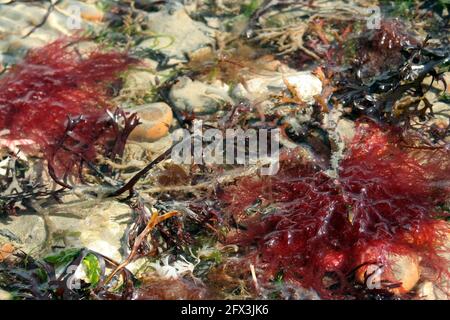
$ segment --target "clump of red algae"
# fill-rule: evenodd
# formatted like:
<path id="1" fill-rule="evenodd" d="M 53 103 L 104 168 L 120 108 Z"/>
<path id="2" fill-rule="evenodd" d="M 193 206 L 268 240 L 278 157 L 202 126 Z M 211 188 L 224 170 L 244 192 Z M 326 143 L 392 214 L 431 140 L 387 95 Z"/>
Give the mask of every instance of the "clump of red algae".
<path id="1" fill-rule="evenodd" d="M 53 176 L 59 178 L 80 169 L 80 164 L 94 161 L 100 148 L 104 154 L 111 153 L 114 148 L 114 140 L 122 141 L 126 139 L 113 123 L 107 111 L 114 107 L 109 101 L 108 84 L 117 79 L 118 75 L 137 61 L 125 53 L 92 51 L 83 56 L 71 48 L 71 44 L 84 39 L 74 36 L 60 39 L 43 47 L 29 51 L 23 61 L 11 68 L 9 72 L 0 79 L 0 128 L 7 129 L 7 135 L 1 137 L 10 140 L 27 139 L 32 140 L 35 144 L 20 146 L 25 153 L 40 153 L 48 160 L 49 170 Z M 128 125 L 132 122 L 128 118 Z M 126 136 L 129 132 L 122 132 Z M 125 128 L 129 131 L 133 128 Z"/>
<path id="2" fill-rule="evenodd" d="M 405 23 L 398 19 L 382 19 L 379 28 L 366 30 L 360 37 L 357 46 L 357 63 L 360 68 L 360 76 L 365 79 L 375 76 L 391 69 L 396 70 L 403 61 L 402 49 L 409 46 L 414 46 L 420 43 L 413 34 L 409 30 Z"/>
<path id="3" fill-rule="evenodd" d="M 251 261 L 265 272 L 259 276 L 262 281 L 270 281 L 281 271 L 285 279 L 307 288 L 313 288 L 324 298 L 338 297 L 356 292 L 347 279 L 362 264 L 376 263 L 389 269 L 388 253 L 399 254 L 415 253 L 420 257 L 421 266 L 433 270 L 436 278 L 448 276 L 448 262 L 440 254 L 445 252 L 444 242 L 450 231 L 449 223 L 435 218 L 444 216 L 435 208 L 449 198 L 450 158 L 447 151 L 423 149 L 404 146 L 405 141 L 396 128 L 371 123 L 359 123 L 357 133 L 349 148 L 348 155 L 341 161 L 338 179 L 332 179 L 313 165 L 291 154 L 283 163 L 277 176 L 243 178 L 234 185 L 226 187 L 221 198 L 228 205 L 227 210 L 244 230 L 234 233 L 228 237 L 228 241 L 245 246 L 256 245 L 258 250 L 253 250 L 243 261 Z M 341 288 L 336 291 L 325 285 L 324 276 L 331 274 L 338 279 Z M 253 214 L 256 205 L 260 214 Z M 372 248 L 369 255 L 366 248 Z"/>

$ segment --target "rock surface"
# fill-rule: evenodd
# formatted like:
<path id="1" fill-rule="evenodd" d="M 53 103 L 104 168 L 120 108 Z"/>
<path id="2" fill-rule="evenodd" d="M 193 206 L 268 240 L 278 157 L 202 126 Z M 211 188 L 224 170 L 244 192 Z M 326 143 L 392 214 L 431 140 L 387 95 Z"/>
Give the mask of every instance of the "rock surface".
<path id="1" fill-rule="evenodd" d="M 10 300 L 14 297 L 11 294 L 6 291 L 5 291 L 1 289 L 0 290 L 0 301 L 3 300 Z"/>
<path id="2" fill-rule="evenodd" d="M 186 55 L 191 53 L 203 47 L 214 45 L 214 30 L 200 22 L 192 20 L 182 6 L 175 5 L 174 7 L 168 7 L 160 12 L 151 13 L 146 16 L 146 24 L 148 28 L 155 36 L 142 42 L 137 48 L 151 48 L 156 49 L 177 62 L 181 62 L 186 61 Z"/>
<path id="3" fill-rule="evenodd" d="M 132 140 L 136 141 L 153 142 L 167 135 L 168 132 L 173 120 L 173 116 L 171 108 L 165 103 L 161 102 L 141 106 L 128 110 L 131 112 L 137 112 L 141 123 L 132 131 L 129 137 Z"/>
<path id="4" fill-rule="evenodd" d="M 447 295 L 430 281 L 426 281 L 418 285 L 417 289 L 416 298 L 422 300 L 446 300 L 448 299 Z"/>
<path id="5" fill-rule="evenodd" d="M 51 245 L 68 248 L 75 247 L 85 247 L 118 261 L 122 261 L 122 239 L 126 229 L 132 217 L 132 211 L 127 205 L 116 202 L 108 201 L 104 201 L 84 209 L 80 205 L 73 209 L 63 210 L 56 215 L 51 215 L 50 220 L 57 228 L 50 237 Z M 8 219 L 10 221 L 0 220 L 0 244 L 5 243 L 12 243 L 17 247 L 31 254 L 39 252 L 46 241 L 46 229 L 44 221 L 39 215 L 35 214 L 13 216 Z"/>
<path id="6" fill-rule="evenodd" d="M 216 112 L 224 102 L 233 103 L 233 101 L 228 94 L 229 87 L 227 85 L 220 82 L 216 82 L 212 84 L 208 84 L 195 80 L 193 80 L 185 76 L 178 79 L 178 82 L 172 86 L 169 97 L 179 110 L 189 112 L 193 112 L 197 114 L 207 114 Z"/>
<path id="7" fill-rule="evenodd" d="M 386 253 L 385 262 L 386 267 L 381 267 L 375 264 L 367 264 L 359 268 L 356 273 L 356 279 L 360 282 L 372 287 L 370 288 L 382 288 L 383 284 L 398 284 L 398 286 L 388 290 L 397 295 L 401 295 L 407 293 L 412 290 L 419 280 L 421 272 L 419 264 L 419 257 L 413 253 L 407 255 L 403 254 Z M 368 252 L 370 252 L 371 248 L 367 248 Z"/>
<path id="8" fill-rule="evenodd" d="M 133 69 L 128 72 L 122 89 L 120 95 L 126 98 L 143 98 L 150 93 L 154 89 L 158 82 L 157 64 L 158 63 L 150 59 L 143 59 L 142 63 L 143 67 L 138 69 Z"/>
<path id="9" fill-rule="evenodd" d="M 103 16 L 103 12 L 96 7 L 94 3 L 85 3 L 80 1 L 64 0 L 55 4 L 55 8 L 48 17 L 43 25 L 37 28 L 33 31 L 35 27 L 40 25 L 44 21 L 49 4 L 48 2 L 35 2 L 31 3 L 17 2 L 13 2 L 7 5 L 0 5 L 0 62 L 10 64 L 15 61 L 29 49 L 42 46 L 64 35 L 70 35 L 80 29 L 100 27 Z"/>
<path id="10" fill-rule="evenodd" d="M 322 84 L 320 80 L 309 72 L 289 72 L 285 73 L 281 73 L 265 76 L 257 76 L 245 82 L 245 85 L 241 84 L 237 85 L 232 93 L 233 97 L 244 99 L 253 100 L 267 98 L 268 95 L 273 94 L 279 94 L 284 90 L 288 89 L 288 85 L 293 88 L 300 99 L 305 102 L 310 103 L 314 102 L 314 96 L 319 95 L 322 90 Z"/>

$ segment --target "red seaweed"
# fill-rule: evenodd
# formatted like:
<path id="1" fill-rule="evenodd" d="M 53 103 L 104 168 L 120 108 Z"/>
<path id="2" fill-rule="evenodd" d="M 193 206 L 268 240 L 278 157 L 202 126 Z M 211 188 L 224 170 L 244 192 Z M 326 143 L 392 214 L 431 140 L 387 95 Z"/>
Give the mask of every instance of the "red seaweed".
<path id="1" fill-rule="evenodd" d="M 357 58 L 360 68 L 361 78 L 366 79 L 378 75 L 388 70 L 396 70 L 404 59 L 401 52 L 403 48 L 410 46 L 418 45 L 419 41 L 408 31 L 408 27 L 398 19 L 383 19 L 380 23 L 380 28 L 373 30 L 368 30 L 360 37 L 357 48 Z"/>
<path id="2" fill-rule="evenodd" d="M 1 137 L 10 140 L 27 139 L 32 140 L 34 144 L 21 146 L 22 151 L 31 154 L 41 153 L 48 162 L 50 172 L 57 180 L 81 169 L 83 163 L 87 164 L 95 160 L 98 150 L 102 150 L 103 154 L 119 151 L 116 140 L 122 141 L 124 137 L 120 135 L 113 121 L 106 111 L 115 107 L 109 102 L 108 85 L 122 72 L 137 61 L 125 53 L 92 51 L 83 57 L 75 50 L 71 49 L 72 44 L 83 39 L 74 37 L 60 39 L 43 47 L 29 51 L 23 61 L 16 65 L 4 76 L 0 80 L 0 128 L 8 130 L 6 136 Z M 133 126 L 135 121 L 134 117 L 126 119 L 123 113 L 126 124 Z"/>
<path id="3" fill-rule="evenodd" d="M 433 270 L 434 279 L 448 275 L 448 262 L 440 254 L 444 252 L 443 246 L 450 231 L 448 223 L 438 218 L 446 214 L 435 209 L 449 197 L 450 161 L 448 151 L 413 148 L 406 144 L 415 142 L 405 140 L 397 129 L 368 122 L 359 124 L 357 133 L 345 158 L 341 161 L 338 178 L 332 179 L 313 165 L 292 156 L 283 162 L 279 174 L 271 177 L 247 177 L 226 188 L 221 198 L 228 205 L 227 210 L 244 230 L 229 235 L 228 241 L 246 246 L 255 245 L 260 249 L 249 254 L 264 272 L 261 277 L 267 281 L 273 279 L 280 270 L 285 279 L 316 290 L 324 297 L 336 297 L 349 292 L 348 276 L 363 264 L 378 263 L 389 268 L 388 253 L 414 253 L 420 257 L 422 267 Z M 340 289 L 337 293 L 324 284 L 324 277 L 332 273 L 339 279 Z"/>

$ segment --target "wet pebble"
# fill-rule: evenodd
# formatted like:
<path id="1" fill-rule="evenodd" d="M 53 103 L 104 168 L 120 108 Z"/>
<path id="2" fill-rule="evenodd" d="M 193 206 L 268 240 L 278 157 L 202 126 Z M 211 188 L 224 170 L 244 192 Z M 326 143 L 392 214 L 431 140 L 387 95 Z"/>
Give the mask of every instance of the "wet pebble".
<path id="1" fill-rule="evenodd" d="M 56 215 L 50 216 L 50 220 L 56 228 L 50 236 L 51 245 L 63 248 L 84 247 L 100 253 L 106 256 L 119 261 L 122 259 L 122 239 L 129 224 L 132 216 L 132 211 L 127 205 L 117 202 L 105 202 L 96 204 L 84 209 L 81 204 L 77 207 L 75 212 L 68 210 L 62 210 Z M 16 242 L 8 238 L 0 235 L 0 245 L 11 242 L 17 248 L 31 254 L 39 254 L 46 240 L 46 227 L 41 216 L 36 214 L 32 215 L 25 215 L 11 216 L 8 221 L 0 221 L 0 230 L 6 230 L 16 238 Z"/>
<path id="2" fill-rule="evenodd" d="M 0 301 L 5 300 L 12 300 L 13 298 L 12 294 L 11 294 L 8 292 L 4 290 L 0 289 Z"/>
<path id="3" fill-rule="evenodd" d="M 308 103 L 314 102 L 314 96 L 319 95 L 322 90 L 322 83 L 318 78 L 309 72 L 296 72 L 290 73 L 276 73 L 272 75 L 264 76 L 258 76 L 248 80 L 243 84 L 238 84 L 231 94 L 234 98 L 253 100 L 260 99 L 272 94 L 279 94 L 284 90 L 288 89 L 286 84 L 289 84 L 293 88 L 300 99 Z"/>
<path id="4" fill-rule="evenodd" d="M 150 59 L 142 59 L 142 65 L 146 68 L 138 69 L 133 69 L 128 71 L 126 75 L 124 84 L 121 90 L 121 96 L 134 99 L 139 98 L 144 98 L 157 85 L 158 81 L 157 79 L 158 77 L 156 69 L 157 69 L 157 62 Z"/>
<path id="5" fill-rule="evenodd" d="M 380 289 L 385 284 L 398 284 L 398 287 L 387 289 L 396 295 L 401 295 L 407 293 L 412 290 L 419 280 L 421 272 L 419 264 L 420 258 L 412 252 L 407 254 L 401 254 L 387 253 L 384 257 L 385 260 L 383 265 L 387 267 L 382 268 L 377 264 L 366 264 L 359 268 L 356 273 L 356 279 L 360 282 L 375 287 L 380 286 Z M 371 247 L 367 251 L 370 256 Z"/>
<path id="6" fill-rule="evenodd" d="M 173 119 L 172 109 L 165 103 L 161 102 L 141 106 L 132 109 L 138 114 L 141 123 L 133 130 L 129 136 L 131 140 L 143 142 L 153 142 L 167 135 Z"/>
<path id="7" fill-rule="evenodd" d="M 215 31 L 199 21 L 194 21 L 187 13 L 185 9 L 181 6 L 176 6 L 172 8 L 168 6 L 164 9 L 157 12 L 147 14 L 146 19 L 146 23 L 148 30 L 152 32 L 155 36 L 145 40 L 139 44 L 138 48 L 151 48 L 159 51 L 172 59 L 172 62 L 186 62 L 186 55 L 206 46 L 213 46 L 215 41 L 213 37 Z"/>

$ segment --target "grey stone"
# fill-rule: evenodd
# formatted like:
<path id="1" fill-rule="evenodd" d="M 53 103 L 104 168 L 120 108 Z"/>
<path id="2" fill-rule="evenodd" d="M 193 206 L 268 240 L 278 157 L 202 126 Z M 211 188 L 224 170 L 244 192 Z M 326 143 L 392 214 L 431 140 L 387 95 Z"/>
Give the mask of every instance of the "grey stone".
<path id="1" fill-rule="evenodd" d="M 103 201 L 98 203 L 91 203 L 91 205 L 83 205 L 83 202 L 73 208 L 61 209 L 53 212 L 49 218 L 55 229 L 50 236 L 51 243 L 63 246 L 67 248 L 78 247 L 85 247 L 118 261 L 122 260 L 122 239 L 128 226 L 131 221 L 132 215 L 132 211 L 127 205 L 113 201 Z M 30 254 L 42 251 L 47 235 L 43 218 L 37 214 L 22 214 L 24 215 L 13 216 L 8 219 L 10 221 L 0 221 L 0 230 L 8 230 L 17 239 L 0 235 L 0 244 L 8 242 Z"/>
<path id="2" fill-rule="evenodd" d="M 283 90 L 287 90 L 287 84 L 289 84 L 296 92 L 299 98 L 306 102 L 310 103 L 314 102 L 314 96 L 320 94 L 322 90 L 322 83 L 318 78 L 309 72 L 298 72 L 291 70 L 285 73 L 275 72 L 262 76 L 255 76 L 250 79 L 246 80 L 245 86 L 242 84 L 237 85 L 232 92 L 232 96 L 237 99 L 260 100 L 274 94 L 280 94 Z"/>
<path id="3" fill-rule="evenodd" d="M 170 93 L 170 98 L 177 108 L 181 110 L 201 114 L 207 114 L 216 112 L 222 103 L 226 102 L 233 103 L 233 101 L 228 94 L 228 86 L 219 82 L 212 84 L 208 84 L 195 80 L 194 81 L 187 77 L 181 77 L 176 84 L 172 86 Z"/>
<path id="4" fill-rule="evenodd" d="M 0 245 L 6 243 L 11 243 L 28 253 L 32 252 L 40 248 L 45 240 L 46 236 L 44 221 L 40 216 L 24 214 L 24 215 L 13 216 L 0 220 Z"/>
<path id="5" fill-rule="evenodd" d="M 185 55 L 204 47 L 214 45 L 215 41 L 213 36 L 215 31 L 204 24 L 204 23 L 192 20 L 183 7 L 177 7 L 173 9 L 166 8 L 158 12 L 150 13 L 146 16 L 148 29 L 156 35 L 144 41 L 137 48 L 152 48 L 160 51 L 170 57 L 180 61 L 185 61 Z"/>

